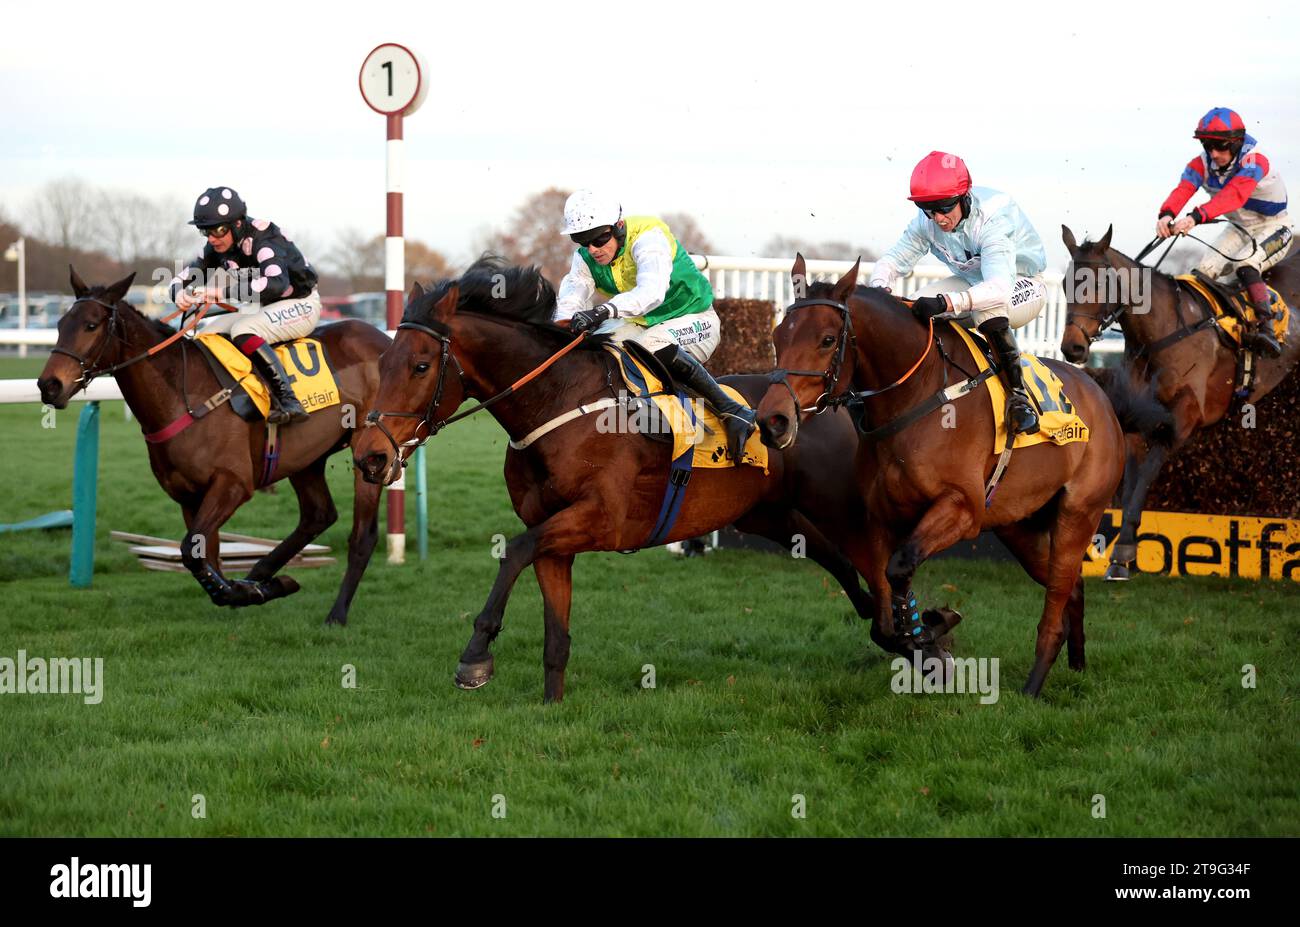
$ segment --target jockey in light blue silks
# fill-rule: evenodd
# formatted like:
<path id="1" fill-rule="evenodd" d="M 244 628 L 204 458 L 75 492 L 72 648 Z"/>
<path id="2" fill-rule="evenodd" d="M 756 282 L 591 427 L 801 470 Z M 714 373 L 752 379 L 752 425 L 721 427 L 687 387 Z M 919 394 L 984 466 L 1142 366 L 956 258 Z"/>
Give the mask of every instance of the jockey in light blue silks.
<path id="1" fill-rule="evenodd" d="M 1048 296 L 1042 276 L 1047 261 L 1041 238 L 1010 195 L 984 187 L 973 187 L 969 171 L 959 156 L 935 151 L 926 156 L 912 172 L 909 198 L 920 210 L 896 244 L 876 262 L 869 285 L 890 289 L 927 253 L 933 254 L 955 274 L 919 290 L 914 299 L 913 312 L 923 321 L 945 312 L 966 313 L 996 351 L 1009 395 L 1009 420 L 1014 433 L 1034 434 L 1039 428 L 1037 416 L 1024 388 L 1018 348 L 1011 329 L 1024 326 L 1041 312 Z"/>
<path id="2" fill-rule="evenodd" d="M 557 293 L 556 323 L 567 322 L 574 333 L 595 329 L 615 343 L 634 340 L 656 355 L 677 381 L 707 402 L 719 414 L 728 435 L 729 456 L 737 462 L 756 419 L 755 412 L 727 395 L 703 366 L 720 343 L 721 325 L 714 308 L 712 287 L 662 220 L 646 216 L 623 217 L 620 203 L 590 191 L 580 189 L 569 197 L 565 207 L 563 230 L 579 247 Z M 609 299 L 592 308 L 597 291 Z"/>

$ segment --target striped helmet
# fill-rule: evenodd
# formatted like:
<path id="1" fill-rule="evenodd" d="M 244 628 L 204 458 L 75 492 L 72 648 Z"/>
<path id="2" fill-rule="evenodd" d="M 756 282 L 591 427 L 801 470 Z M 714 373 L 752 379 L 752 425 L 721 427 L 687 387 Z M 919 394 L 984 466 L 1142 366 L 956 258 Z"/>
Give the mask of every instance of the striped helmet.
<path id="1" fill-rule="evenodd" d="M 1244 138 L 1245 128 L 1244 123 L 1239 114 L 1229 108 L 1217 107 L 1207 112 L 1198 123 L 1193 138 L 1200 139 L 1238 140 Z"/>

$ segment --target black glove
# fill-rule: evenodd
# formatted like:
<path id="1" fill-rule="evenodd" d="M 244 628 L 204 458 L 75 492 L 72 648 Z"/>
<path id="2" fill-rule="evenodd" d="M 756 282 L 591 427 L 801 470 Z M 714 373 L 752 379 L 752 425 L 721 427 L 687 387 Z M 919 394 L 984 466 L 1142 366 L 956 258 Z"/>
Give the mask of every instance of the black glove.
<path id="1" fill-rule="evenodd" d="M 569 327 L 571 332 L 576 335 L 596 328 L 611 316 L 610 311 L 605 305 L 597 308 L 579 311 L 572 316 Z"/>
<path id="2" fill-rule="evenodd" d="M 912 310 L 915 316 L 920 320 L 924 322 L 935 316 L 949 311 L 949 306 L 942 295 L 919 297 L 913 301 Z"/>

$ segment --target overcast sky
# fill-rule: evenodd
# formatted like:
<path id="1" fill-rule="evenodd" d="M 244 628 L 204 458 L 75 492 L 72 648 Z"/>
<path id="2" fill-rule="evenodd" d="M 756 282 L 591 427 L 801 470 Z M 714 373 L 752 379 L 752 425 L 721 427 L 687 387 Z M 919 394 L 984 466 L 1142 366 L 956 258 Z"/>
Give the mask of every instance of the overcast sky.
<path id="1" fill-rule="evenodd" d="M 251 212 L 324 244 L 347 225 L 382 233 L 384 220 L 384 119 L 364 106 L 356 84 L 361 61 L 376 44 L 394 40 L 418 49 L 429 64 L 430 93 L 422 109 L 407 121 L 406 232 L 459 259 L 468 256 L 475 235 L 504 223 L 524 197 L 549 186 L 602 188 L 621 198 L 628 213 L 690 212 L 723 254 L 755 254 L 775 234 L 887 247 L 915 212 L 905 199 L 911 167 L 932 148 L 963 155 L 976 181 L 1014 195 L 1046 240 L 1051 265 L 1064 264 L 1059 224 L 1098 236 L 1113 221 L 1117 246 L 1132 253 L 1149 239 L 1157 208 L 1197 148 L 1190 134 L 1202 112 L 1217 104 L 1237 108 L 1271 160 L 1300 193 L 1300 14 L 1290 5 L 1102 3 L 1047 4 L 898 2 L 890 13 L 876 4 L 619 2 L 558 4 L 426 3 L 312 4 L 295 13 L 284 3 L 172 4 L 7 3 L 0 38 L 0 207 L 19 220 L 33 192 L 49 179 L 73 174 L 97 186 L 175 195 L 188 204 L 209 185 L 231 185 L 246 198 Z"/>

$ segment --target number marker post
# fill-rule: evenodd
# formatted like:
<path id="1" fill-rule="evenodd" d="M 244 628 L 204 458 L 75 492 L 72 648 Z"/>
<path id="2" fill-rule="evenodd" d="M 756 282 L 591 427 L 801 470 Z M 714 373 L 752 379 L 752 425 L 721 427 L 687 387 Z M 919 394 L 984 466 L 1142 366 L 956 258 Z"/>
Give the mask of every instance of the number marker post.
<path id="1" fill-rule="evenodd" d="M 402 317 L 404 290 L 403 183 L 403 118 L 414 113 L 424 101 L 428 88 L 423 58 L 407 47 L 396 43 L 384 43 L 372 50 L 363 62 L 359 77 L 359 88 L 366 104 L 385 117 L 387 122 L 385 280 L 387 326 L 394 330 Z M 388 489 L 387 518 L 387 560 L 398 565 L 405 560 L 404 473 Z M 423 466 L 422 453 L 418 465 Z"/>

